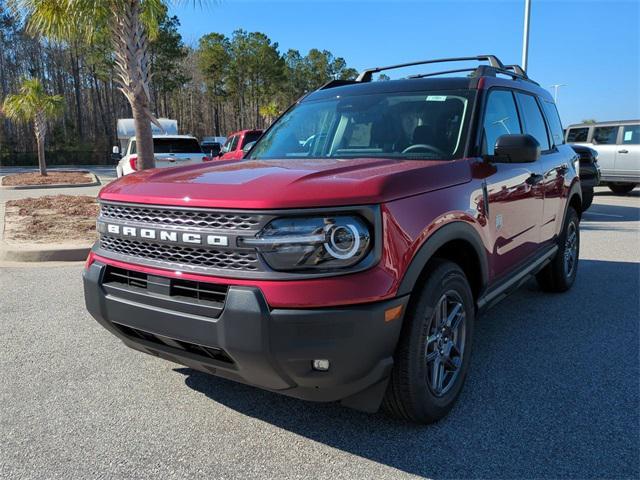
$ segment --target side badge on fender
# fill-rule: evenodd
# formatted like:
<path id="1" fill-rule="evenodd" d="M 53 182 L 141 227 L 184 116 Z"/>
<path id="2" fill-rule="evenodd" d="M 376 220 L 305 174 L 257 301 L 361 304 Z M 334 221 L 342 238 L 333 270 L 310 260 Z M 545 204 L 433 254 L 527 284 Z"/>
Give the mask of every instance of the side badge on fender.
<path id="1" fill-rule="evenodd" d="M 501 229 L 503 225 L 503 217 L 501 214 L 497 214 L 499 215 L 496 215 L 496 230 L 501 230 Z"/>

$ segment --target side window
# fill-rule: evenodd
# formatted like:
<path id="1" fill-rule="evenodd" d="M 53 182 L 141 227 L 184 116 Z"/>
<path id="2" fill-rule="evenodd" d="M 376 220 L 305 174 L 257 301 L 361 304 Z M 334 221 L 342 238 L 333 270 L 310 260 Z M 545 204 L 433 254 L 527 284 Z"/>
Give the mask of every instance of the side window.
<path id="1" fill-rule="evenodd" d="M 526 94 L 517 93 L 516 95 L 518 99 L 521 113 L 524 125 L 525 133 L 533 136 L 538 141 L 543 152 L 550 149 L 550 145 L 546 127 L 543 117 L 537 102 L 534 96 Z"/>
<path id="2" fill-rule="evenodd" d="M 562 126 L 558 112 L 556 106 L 551 102 L 544 100 L 542 103 L 550 129 L 554 145 L 560 145 L 564 143 L 564 138 Z"/>
<path id="3" fill-rule="evenodd" d="M 606 127 L 595 127 L 592 139 L 592 143 L 602 145 L 616 144 L 617 137 L 619 126 L 610 126 Z"/>
<path id="4" fill-rule="evenodd" d="M 588 135 L 589 131 L 589 127 L 573 128 L 569 129 L 567 137 L 567 142 L 572 143 L 587 142 Z"/>
<path id="5" fill-rule="evenodd" d="M 226 153 L 232 150 L 232 145 L 235 139 L 237 142 L 237 136 L 233 136 L 228 138 L 221 150 L 222 153 Z"/>
<path id="6" fill-rule="evenodd" d="M 129 150 L 128 153 L 129 155 L 137 153 L 136 152 L 136 141 L 134 140 L 130 140 Z"/>
<path id="7" fill-rule="evenodd" d="M 229 150 L 231 151 L 235 151 L 237 147 L 240 137 L 240 135 L 239 135 L 232 137 L 232 139 L 231 144 Z"/>
<path id="8" fill-rule="evenodd" d="M 636 145 L 640 144 L 640 125 L 629 125 L 622 127 L 624 128 L 623 133 L 622 144 L 629 145 Z"/>
<path id="9" fill-rule="evenodd" d="M 494 90 L 490 92 L 485 111 L 483 126 L 483 137 L 482 154 L 493 155 L 496 141 L 501 136 L 507 134 L 520 134 L 522 132 L 513 95 L 510 91 L 500 90 Z"/>

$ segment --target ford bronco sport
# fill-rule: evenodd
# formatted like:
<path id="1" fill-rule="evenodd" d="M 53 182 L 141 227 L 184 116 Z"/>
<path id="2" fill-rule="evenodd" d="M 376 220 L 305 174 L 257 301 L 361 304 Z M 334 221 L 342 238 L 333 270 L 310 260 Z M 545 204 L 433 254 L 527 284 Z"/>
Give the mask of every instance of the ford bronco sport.
<path id="1" fill-rule="evenodd" d="M 337 402 L 368 412 L 382 407 L 398 417 L 428 424 L 446 415 L 459 395 L 470 365 L 475 318 L 533 276 L 544 290 L 558 292 L 571 288 L 577 273 L 582 193 L 574 165 L 576 154 L 563 140 L 562 127 L 551 96 L 516 66 L 504 66 L 494 55 L 420 62 L 366 70 L 355 81 L 333 81 L 298 101 L 269 128 L 243 160 L 139 172 L 109 184 L 100 192 L 99 239 L 87 260 L 84 276 L 86 307 L 99 323 L 130 347 L 205 372 L 302 399 Z M 460 60 L 480 62 L 463 76 L 451 77 L 452 70 L 389 81 L 371 81 L 374 73 L 393 68 Z"/>

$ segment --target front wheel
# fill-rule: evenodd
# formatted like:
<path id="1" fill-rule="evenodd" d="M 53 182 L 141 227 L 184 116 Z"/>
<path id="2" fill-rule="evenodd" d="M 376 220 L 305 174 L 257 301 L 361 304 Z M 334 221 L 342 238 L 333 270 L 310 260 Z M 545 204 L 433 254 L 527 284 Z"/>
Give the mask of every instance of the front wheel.
<path id="1" fill-rule="evenodd" d="M 611 183 L 613 184 L 609 184 L 609 189 L 614 193 L 618 195 L 625 195 L 631 192 L 636 186 L 636 184 L 616 183 Z"/>
<path id="2" fill-rule="evenodd" d="M 383 408 L 393 416 L 418 423 L 432 423 L 444 417 L 452 408 L 461 391 L 469 367 L 475 311 L 473 297 L 464 272 L 453 262 L 436 259 L 429 264 L 424 284 L 413 302 L 405 317 L 388 388 L 383 403 Z"/>
<path id="3" fill-rule="evenodd" d="M 564 228 L 558 240 L 558 250 L 552 261 L 537 274 L 537 280 L 539 285 L 544 291 L 555 292 L 563 292 L 568 290 L 574 283 L 577 273 L 579 254 L 580 239 L 579 224 L 579 218 L 577 213 L 573 207 L 568 207 L 566 215 Z"/>

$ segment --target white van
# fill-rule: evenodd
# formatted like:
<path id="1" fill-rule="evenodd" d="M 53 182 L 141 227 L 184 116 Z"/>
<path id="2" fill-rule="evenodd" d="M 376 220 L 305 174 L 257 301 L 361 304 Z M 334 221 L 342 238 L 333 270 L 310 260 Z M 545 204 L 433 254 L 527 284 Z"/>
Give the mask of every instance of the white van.
<path id="1" fill-rule="evenodd" d="M 565 137 L 566 142 L 572 144 L 586 145 L 598 152 L 598 162 L 601 172 L 601 184 L 606 184 L 616 194 L 627 194 L 640 184 L 640 120 L 625 121 L 600 122 L 591 124 L 577 124 L 567 127 Z"/>

